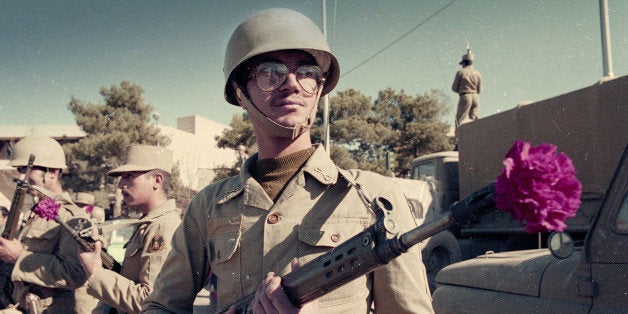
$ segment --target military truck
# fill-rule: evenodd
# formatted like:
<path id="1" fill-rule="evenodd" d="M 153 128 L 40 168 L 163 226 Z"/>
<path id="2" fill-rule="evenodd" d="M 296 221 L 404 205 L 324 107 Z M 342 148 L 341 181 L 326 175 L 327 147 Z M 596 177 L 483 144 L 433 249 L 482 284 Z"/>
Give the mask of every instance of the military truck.
<path id="1" fill-rule="evenodd" d="M 515 141 L 522 140 L 535 145 L 546 143 L 556 145 L 559 152 L 565 152 L 572 160 L 576 168 L 578 177 L 583 185 L 582 204 L 576 216 L 567 220 L 568 230 L 576 241 L 583 241 L 613 173 L 612 165 L 616 164 L 627 139 L 626 91 L 628 87 L 628 75 L 539 102 L 519 105 L 513 109 L 477 120 L 460 126 L 458 151 L 442 152 L 419 157 L 413 160 L 411 178 L 430 182 L 434 199 L 427 213 L 427 219 L 444 211 L 454 202 L 493 181 L 502 171 L 504 157 Z M 478 256 L 488 251 L 499 252 L 543 247 L 548 234 L 526 234 L 522 226 L 508 214 L 494 210 L 463 227 L 442 232 L 429 239 L 424 245 L 423 256 L 432 288 L 436 273 L 446 265 Z"/>
<path id="2" fill-rule="evenodd" d="M 625 146 L 623 154 L 599 208 L 594 213 L 593 221 L 583 246 L 576 245 L 567 234 L 554 233 L 549 237 L 548 244 L 549 249 L 538 249 L 486 254 L 473 259 L 447 266 L 439 272 L 436 279 L 438 287 L 433 294 L 433 305 L 436 313 L 628 313 L 628 146 Z"/>

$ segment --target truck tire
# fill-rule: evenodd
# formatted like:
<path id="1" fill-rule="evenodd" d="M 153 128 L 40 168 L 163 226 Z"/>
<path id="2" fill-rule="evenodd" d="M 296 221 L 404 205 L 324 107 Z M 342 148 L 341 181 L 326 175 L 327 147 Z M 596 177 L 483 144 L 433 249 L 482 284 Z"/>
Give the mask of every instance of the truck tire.
<path id="1" fill-rule="evenodd" d="M 461 257 L 461 250 L 457 240 L 451 232 L 445 230 L 429 238 L 422 250 L 422 258 L 426 269 L 430 291 L 433 292 L 436 288 L 436 276 L 439 271 L 446 266 L 460 261 Z"/>

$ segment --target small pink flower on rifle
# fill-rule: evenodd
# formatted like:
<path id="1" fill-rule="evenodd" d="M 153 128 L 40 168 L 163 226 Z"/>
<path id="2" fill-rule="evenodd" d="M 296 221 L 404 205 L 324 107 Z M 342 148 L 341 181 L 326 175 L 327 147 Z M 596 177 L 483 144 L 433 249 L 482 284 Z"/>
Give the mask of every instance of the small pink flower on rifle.
<path id="1" fill-rule="evenodd" d="M 61 205 L 55 202 L 55 200 L 51 198 L 47 198 L 39 202 L 33 211 L 39 216 L 47 220 L 54 220 L 58 216 Z"/>
<path id="2" fill-rule="evenodd" d="M 93 210 L 94 206 L 93 208 L 93 205 L 88 205 L 85 207 L 85 211 L 89 214 L 91 214 Z"/>
<path id="3" fill-rule="evenodd" d="M 557 154 L 555 146 L 544 143 L 532 148 L 528 142 L 517 141 L 507 154 L 503 163 L 505 167 L 497 178 L 495 186 L 496 196 L 496 207 L 511 214 L 521 223 L 526 223 L 525 231 L 530 233 L 554 230 L 561 232 L 566 228 L 565 220 L 575 215 L 581 204 L 580 196 L 583 187 L 576 177 L 576 171 L 569 157 L 563 153 Z"/>

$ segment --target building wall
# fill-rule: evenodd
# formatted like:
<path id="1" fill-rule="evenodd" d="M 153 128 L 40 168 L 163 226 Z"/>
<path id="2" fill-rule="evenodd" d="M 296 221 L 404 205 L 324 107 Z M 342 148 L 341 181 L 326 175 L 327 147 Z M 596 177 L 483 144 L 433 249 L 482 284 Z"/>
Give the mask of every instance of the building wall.
<path id="1" fill-rule="evenodd" d="M 215 137 L 223 132 L 228 126 L 208 119 L 200 116 L 194 116 L 182 117 L 177 119 L 177 128 L 159 125 L 162 134 L 170 137 L 172 141 L 167 147 L 174 151 L 174 160 L 179 166 L 182 183 L 192 189 L 199 190 L 209 183 L 215 175 L 215 169 L 225 166 L 230 167 L 238 159 L 238 155 L 236 151 L 229 149 L 222 149 L 217 147 Z"/>
<path id="2" fill-rule="evenodd" d="M 177 128 L 161 125 L 157 125 L 163 135 L 171 137 L 171 142 L 167 147 L 174 151 L 174 162 L 179 164 L 182 183 L 191 189 L 199 190 L 212 181 L 215 175 L 215 169 L 225 166 L 232 166 L 238 157 L 237 153 L 230 149 L 221 149 L 216 146 L 215 136 L 220 135 L 229 126 L 195 115 L 177 119 Z M 29 126 L 12 125 L 8 126 L 0 126 L 0 170 L 13 170 L 8 164 L 9 153 L 13 144 L 27 136 L 40 135 L 52 137 L 62 143 L 77 141 L 87 135 L 76 125 L 43 125 Z M 4 197 L 0 196 L 0 200 L 4 202 L 12 196 L 1 191 Z"/>

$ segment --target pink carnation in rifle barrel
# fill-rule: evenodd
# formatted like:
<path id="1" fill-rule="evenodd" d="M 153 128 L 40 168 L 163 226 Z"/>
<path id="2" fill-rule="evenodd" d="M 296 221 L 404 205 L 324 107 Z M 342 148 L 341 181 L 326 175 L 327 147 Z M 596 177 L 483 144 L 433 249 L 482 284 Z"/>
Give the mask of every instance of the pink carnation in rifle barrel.
<path id="1" fill-rule="evenodd" d="M 89 214 L 91 214 L 92 213 L 94 208 L 93 205 L 88 205 L 85 207 L 85 211 Z"/>
<path id="2" fill-rule="evenodd" d="M 517 141 L 507 154 L 503 163 L 505 167 L 497 178 L 495 185 L 496 198 L 495 196 L 496 207 L 511 214 L 521 223 L 526 223 L 525 231 L 531 233 L 555 230 L 561 232 L 566 228 L 565 220 L 575 215 L 581 204 L 580 195 L 581 197 L 582 186 L 576 176 L 576 171 L 570 158 L 564 153 L 557 154 L 556 147 L 550 144 L 544 143 L 532 148 L 529 142 Z"/>
<path id="3" fill-rule="evenodd" d="M 55 220 L 59 213 L 59 210 L 61 206 L 60 204 L 56 203 L 54 199 L 48 198 L 39 202 L 33 211 L 39 216 L 47 220 Z"/>

